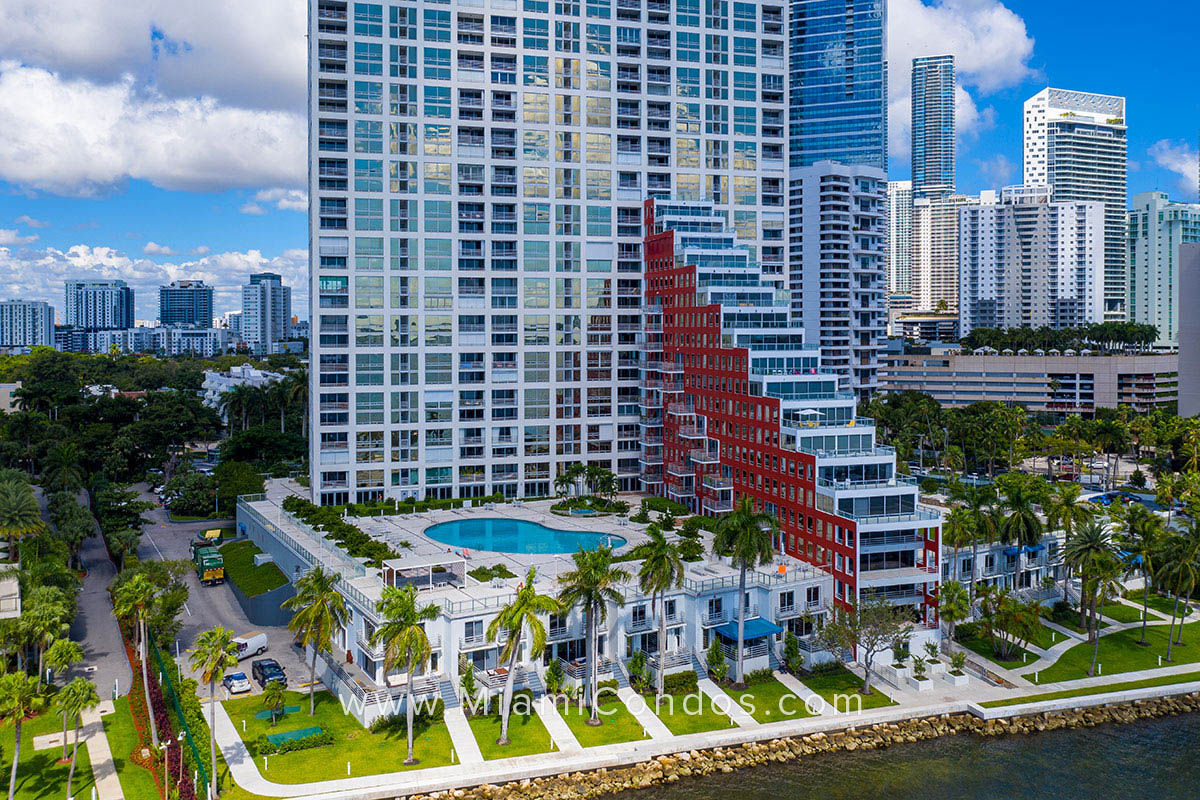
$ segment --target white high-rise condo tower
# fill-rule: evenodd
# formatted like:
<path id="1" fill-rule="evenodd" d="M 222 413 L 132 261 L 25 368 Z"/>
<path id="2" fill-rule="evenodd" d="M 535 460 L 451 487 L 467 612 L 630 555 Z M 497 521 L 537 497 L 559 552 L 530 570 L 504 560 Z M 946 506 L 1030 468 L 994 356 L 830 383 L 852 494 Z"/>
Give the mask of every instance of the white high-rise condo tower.
<path id="1" fill-rule="evenodd" d="M 615 471 L 624 490 L 639 487 L 639 365 L 642 295 L 642 203 L 649 197 L 712 200 L 772 280 L 785 284 L 786 3 L 685 0 L 459 0 L 445 3 L 310 1 L 310 198 L 312 331 L 312 495 L 320 503 L 393 497 L 545 496 L 559 471 L 578 461 Z"/>
<path id="2" fill-rule="evenodd" d="M 1024 103 L 1024 184 L 1028 186 L 1051 186 L 1051 201 L 1099 201 L 1105 203 L 1104 316 L 1106 320 L 1125 320 L 1127 291 L 1126 228 L 1127 132 L 1124 97 L 1047 88 Z"/>

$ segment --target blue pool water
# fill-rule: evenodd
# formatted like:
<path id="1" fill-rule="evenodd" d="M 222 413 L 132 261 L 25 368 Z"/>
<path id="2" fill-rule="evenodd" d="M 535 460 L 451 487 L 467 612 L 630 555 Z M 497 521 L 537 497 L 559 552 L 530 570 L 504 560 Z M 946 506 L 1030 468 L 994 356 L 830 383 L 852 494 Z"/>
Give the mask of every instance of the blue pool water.
<path id="1" fill-rule="evenodd" d="M 559 530 L 524 520 L 496 518 L 458 520 L 435 525 L 425 530 L 424 534 L 431 539 L 449 546 L 484 551 L 531 554 L 575 553 L 581 549 L 590 550 L 603 546 L 618 548 L 626 543 L 622 537 L 608 534 Z"/>

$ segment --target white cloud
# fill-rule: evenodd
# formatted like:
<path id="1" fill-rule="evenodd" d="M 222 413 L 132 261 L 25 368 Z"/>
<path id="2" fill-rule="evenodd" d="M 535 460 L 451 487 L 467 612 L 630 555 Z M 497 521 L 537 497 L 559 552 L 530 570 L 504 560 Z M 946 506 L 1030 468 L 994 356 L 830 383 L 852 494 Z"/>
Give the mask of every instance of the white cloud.
<path id="1" fill-rule="evenodd" d="M 271 258 L 256 250 L 210 254 L 197 258 L 159 263 L 143 257 L 133 257 L 115 248 L 74 245 L 65 250 L 49 247 L 36 249 L 0 247 L 0 284 L 6 287 L 7 296 L 43 300 L 61 307 L 63 281 L 70 278 L 124 279 L 133 287 L 135 294 L 136 317 L 140 319 L 154 318 L 157 313 L 157 287 L 174 280 L 199 279 L 215 287 L 214 307 L 217 314 L 240 307 L 242 285 L 247 283 L 251 273 L 265 271 L 278 272 L 293 290 L 293 311 L 303 317 L 307 307 L 307 254 L 305 250 L 288 250 Z"/>
<path id="2" fill-rule="evenodd" d="M 159 244 L 153 241 L 148 241 L 143 247 L 143 253 L 147 255 L 151 255 L 168 256 L 177 254 L 168 246 Z"/>
<path id="3" fill-rule="evenodd" d="M 247 202 L 240 207 L 239 211 L 243 214 L 258 216 L 264 215 L 268 212 L 258 204 L 251 202 Z"/>
<path id="4" fill-rule="evenodd" d="M 1163 139 L 1152 145 L 1147 152 L 1151 159 L 1161 168 L 1179 175 L 1177 187 L 1185 196 L 1192 197 L 1197 195 L 1197 181 L 1200 174 L 1200 155 L 1185 142 Z"/>
<path id="5" fill-rule="evenodd" d="M 15 222 L 33 228 L 45 228 L 50 226 L 51 222 L 36 219 L 28 215 L 21 215 L 15 219 Z"/>
<path id="6" fill-rule="evenodd" d="M 301 190 L 277 188 L 258 191 L 254 198 L 254 202 L 272 204 L 278 209 L 304 212 L 308 211 L 308 197 L 306 192 Z"/>
<path id="7" fill-rule="evenodd" d="M 888 12 L 889 106 L 889 148 L 892 155 L 905 156 L 910 152 L 911 104 L 911 64 L 914 57 L 953 53 L 959 86 L 956 96 L 956 126 L 960 138 L 970 137 L 992 123 L 993 113 L 990 108 L 979 110 L 976 97 L 1018 84 L 1035 74 L 1028 64 L 1033 52 L 1034 40 L 1028 35 L 1024 20 L 998 0 L 891 0 Z"/>
<path id="8" fill-rule="evenodd" d="M 0 229 L 0 245 L 22 245 L 29 244 L 40 238 L 36 235 L 31 235 L 21 236 L 16 229 Z"/>
<path id="9" fill-rule="evenodd" d="M 205 245 L 201 245 L 193 249 L 192 254 L 195 255 L 205 255 L 211 252 L 211 248 Z"/>
<path id="10" fill-rule="evenodd" d="M 160 0 L 55 0 L 5 0 L 0 5 L 0 52 L 8 58 L 97 83 L 119 83 L 127 73 L 153 84 L 167 97 L 207 96 L 235 106 L 302 111 L 305 99 L 306 0 L 206 0 L 202 2 L 164 2 Z"/>
<path id="11" fill-rule="evenodd" d="M 235 187 L 303 185 L 306 160 L 305 126 L 300 114 L 227 107 L 208 97 L 169 99 L 156 90 L 138 86 L 129 75 L 112 84 L 100 85 L 84 79 L 68 79 L 47 70 L 5 62 L 0 65 L 0 177 L 24 188 L 77 196 L 94 196 L 115 188 L 129 178 L 143 179 L 168 190 L 220 191 Z"/>
<path id="12" fill-rule="evenodd" d="M 991 187 L 998 189 L 1013 184 L 1017 173 L 1017 166 L 1003 154 L 996 154 L 986 159 L 974 159 L 980 172 L 988 181 Z"/>

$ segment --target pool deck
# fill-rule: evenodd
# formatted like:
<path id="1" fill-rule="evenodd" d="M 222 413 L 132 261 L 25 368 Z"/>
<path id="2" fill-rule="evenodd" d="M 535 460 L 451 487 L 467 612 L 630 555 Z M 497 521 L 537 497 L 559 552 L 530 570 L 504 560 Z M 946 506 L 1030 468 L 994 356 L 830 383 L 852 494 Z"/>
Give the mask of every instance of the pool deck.
<path id="1" fill-rule="evenodd" d="M 468 552 L 431 539 L 424 532 L 432 526 L 450 521 L 493 518 L 522 520 L 560 530 L 612 535 L 624 539 L 626 544 L 617 548 L 618 555 L 646 541 L 645 526 L 611 514 L 602 516 L 558 515 L 549 511 L 557 499 L 457 509 L 449 509 L 399 515 L 354 518 L 350 520 L 372 538 L 388 543 L 398 552 L 401 565 L 407 559 L 423 564 L 442 555 L 454 560 L 464 555 L 467 570 L 504 564 L 516 578 L 481 582 L 468 578 L 465 586 L 443 585 L 424 590 L 421 596 L 447 604 L 486 605 L 510 596 L 531 567 L 536 568 L 538 590 L 553 594 L 558 590 L 558 576 L 575 568 L 570 554 L 529 554 L 472 550 Z M 305 532 L 296 530 L 288 519 L 277 514 L 279 505 L 288 494 L 301 494 L 302 488 L 287 481 L 269 482 L 266 498 L 250 504 L 302 543 L 312 538 Z M 706 559 L 687 566 L 688 577 L 699 580 L 719 579 L 737 575 L 737 570 L 719 560 Z M 777 554 L 771 563 L 757 569 L 765 574 L 774 575 L 782 565 L 795 574 L 817 574 L 814 568 L 786 555 Z M 380 599 L 383 585 L 379 579 L 370 574 L 366 577 L 351 579 L 347 582 L 372 603 Z M 643 496 L 632 494 L 619 496 L 636 509 Z M 700 536 L 705 553 L 711 550 L 711 534 L 701 531 Z M 309 543 L 316 551 L 330 546 L 326 541 Z"/>

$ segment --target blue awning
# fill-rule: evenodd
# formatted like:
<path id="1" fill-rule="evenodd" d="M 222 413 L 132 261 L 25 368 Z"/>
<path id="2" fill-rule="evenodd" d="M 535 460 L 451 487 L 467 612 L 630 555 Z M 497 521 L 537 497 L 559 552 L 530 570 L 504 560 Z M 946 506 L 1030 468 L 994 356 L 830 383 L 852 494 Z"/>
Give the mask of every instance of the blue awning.
<path id="1" fill-rule="evenodd" d="M 1015 557 L 1020 553 L 1020 549 L 1016 547 L 1010 547 L 1003 551 L 1004 555 L 1010 557 Z"/>
<path id="2" fill-rule="evenodd" d="M 1023 547 L 1021 552 L 1030 553 L 1034 553 L 1039 552 L 1044 549 L 1044 545 L 1040 543 L 1037 544 Z"/>
<path id="3" fill-rule="evenodd" d="M 748 641 L 778 634 L 784 632 L 781 627 L 759 617 L 747 618 L 744 623 L 744 639 Z M 733 642 L 737 642 L 738 632 L 738 625 L 737 620 L 724 624 L 716 628 L 716 633 L 723 638 Z"/>

